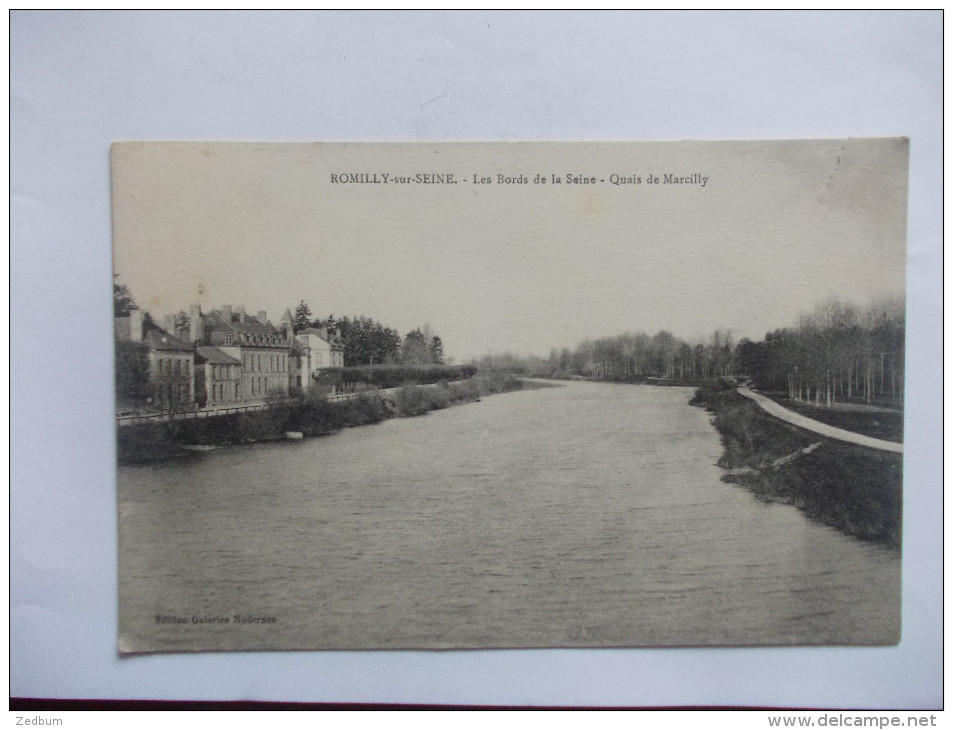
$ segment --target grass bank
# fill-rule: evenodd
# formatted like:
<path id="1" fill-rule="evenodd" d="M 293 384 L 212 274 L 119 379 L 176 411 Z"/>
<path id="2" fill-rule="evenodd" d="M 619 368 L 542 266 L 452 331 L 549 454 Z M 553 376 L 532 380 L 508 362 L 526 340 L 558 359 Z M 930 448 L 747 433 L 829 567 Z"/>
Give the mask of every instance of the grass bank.
<path id="1" fill-rule="evenodd" d="M 420 416 L 430 411 L 473 401 L 492 394 L 537 387 L 511 375 L 493 373 L 486 375 L 478 375 L 462 382 L 442 382 L 435 385 L 406 384 L 394 393 L 385 396 L 373 391 L 362 393 L 350 400 L 331 402 L 321 393 L 272 400 L 267 409 L 252 412 L 117 427 L 117 457 L 120 464 L 148 463 L 182 457 L 190 452 L 188 447 L 223 446 L 281 439 L 289 432 L 297 432 L 307 436 L 327 435 L 348 427 L 377 423 L 390 418 Z"/>
<path id="2" fill-rule="evenodd" d="M 716 382 L 698 389 L 691 403 L 715 413 L 714 424 L 720 435 L 725 450 L 718 464 L 728 470 L 723 480 L 744 486 L 763 500 L 795 505 L 809 516 L 853 536 L 898 547 L 901 541 L 902 491 L 902 455 L 879 451 L 824 438 L 782 422 L 765 413 L 752 402 L 736 393 L 731 385 Z"/>
<path id="3" fill-rule="evenodd" d="M 836 403 L 831 407 L 804 402 L 791 400 L 782 394 L 762 393 L 784 407 L 803 415 L 826 424 L 872 437 L 890 441 L 903 442 L 904 411 L 882 408 L 869 408 L 862 404 L 846 403 Z"/>

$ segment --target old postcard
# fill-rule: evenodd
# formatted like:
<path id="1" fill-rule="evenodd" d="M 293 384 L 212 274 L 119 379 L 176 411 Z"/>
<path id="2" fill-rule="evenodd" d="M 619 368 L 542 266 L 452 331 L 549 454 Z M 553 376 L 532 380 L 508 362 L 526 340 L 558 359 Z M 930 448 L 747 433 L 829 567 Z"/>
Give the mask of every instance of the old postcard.
<path id="1" fill-rule="evenodd" d="M 112 152 L 120 651 L 292 650 L 810 645 L 888 645 L 900 640 L 907 142 L 905 138 L 739 142 L 398 144 L 116 143 Z"/>

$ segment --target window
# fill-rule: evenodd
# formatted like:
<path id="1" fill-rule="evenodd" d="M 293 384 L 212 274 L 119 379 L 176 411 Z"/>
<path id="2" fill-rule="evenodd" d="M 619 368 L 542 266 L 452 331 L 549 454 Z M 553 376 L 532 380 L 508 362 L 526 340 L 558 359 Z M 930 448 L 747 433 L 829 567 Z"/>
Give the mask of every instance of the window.
<path id="1" fill-rule="evenodd" d="M 232 344 L 232 337 L 233 337 L 231 333 L 226 333 L 224 336 L 224 342 L 227 346 Z"/>
<path id="2" fill-rule="evenodd" d="M 236 382 L 234 388 L 234 396 L 236 400 L 239 399 L 240 388 L 240 384 Z"/>

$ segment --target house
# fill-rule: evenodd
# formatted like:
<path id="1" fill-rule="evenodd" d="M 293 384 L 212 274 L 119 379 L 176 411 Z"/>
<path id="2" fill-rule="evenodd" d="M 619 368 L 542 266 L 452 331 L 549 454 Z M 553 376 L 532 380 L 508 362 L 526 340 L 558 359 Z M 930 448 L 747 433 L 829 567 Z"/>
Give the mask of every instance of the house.
<path id="1" fill-rule="evenodd" d="M 296 393 L 300 393 L 307 389 L 309 381 L 308 361 L 309 355 L 307 350 L 296 338 L 292 336 L 290 341 L 289 356 L 289 392 Z"/>
<path id="2" fill-rule="evenodd" d="M 208 373 L 207 385 L 221 386 L 222 399 L 231 402 L 263 402 L 269 394 L 288 394 L 289 379 L 288 374 L 290 345 L 287 335 L 268 322 L 266 311 L 259 311 L 255 317 L 247 314 L 243 306 L 233 309 L 231 305 L 224 305 L 203 315 L 197 306 L 193 306 L 190 316 L 190 338 L 206 358 L 204 347 L 212 347 L 218 351 L 207 351 L 216 362 L 206 363 L 217 365 L 215 378 Z M 238 364 L 238 378 L 234 377 L 235 373 L 234 364 Z M 235 396 L 236 383 L 239 388 Z"/>
<path id="3" fill-rule="evenodd" d="M 152 406 L 160 410 L 181 410 L 194 408 L 195 395 L 194 378 L 194 348 L 187 342 L 143 316 L 141 310 L 132 310 L 127 317 L 119 317 L 114 319 L 114 329 L 118 348 L 122 346 L 118 343 L 138 343 L 144 346 L 148 362 L 148 373 Z"/>
<path id="4" fill-rule="evenodd" d="M 195 381 L 196 400 L 201 407 L 211 407 L 241 403 L 241 362 L 216 346 L 198 346 L 196 350 Z"/>
<path id="5" fill-rule="evenodd" d="M 344 367 L 344 346 L 339 336 L 333 331 L 325 327 L 319 328 L 312 327 L 301 330 L 296 337 L 308 354 L 307 363 L 307 370 L 312 378 L 319 376 L 322 370 L 333 367 Z"/>

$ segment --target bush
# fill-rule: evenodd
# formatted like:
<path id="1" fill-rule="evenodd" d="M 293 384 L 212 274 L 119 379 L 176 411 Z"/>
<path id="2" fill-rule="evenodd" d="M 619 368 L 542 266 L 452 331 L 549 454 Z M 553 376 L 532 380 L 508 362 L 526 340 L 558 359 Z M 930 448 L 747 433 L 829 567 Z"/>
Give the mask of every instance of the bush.
<path id="1" fill-rule="evenodd" d="M 400 414 L 406 417 L 420 415 L 431 410 L 427 389 L 423 386 L 410 384 L 400 388 L 395 395 L 394 402 Z"/>
<path id="2" fill-rule="evenodd" d="M 346 418 L 348 425 L 361 425 L 381 422 L 387 418 L 389 414 L 387 409 L 382 400 L 378 396 L 361 394 L 357 397 L 344 403 L 346 410 Z"/>
<path id="3" fill-rule="evenodd" d="M 344 409 L 338 404 L 328 402 L 323 396 L 309 391 L 308 395 L 295 403 L 288 420 L 286 430 L 302 432 L 306 435 L 318 435 L 331 433 L 348 425 L 344 413 Z"/>
<path id="4" fill-rule="evenodd" d="M 487 374 L 480 376 L 478 382 L 483 392 L 489 394 L 501 393 L 521 389 L 523 385 L 522 381 L 518 378 L 510 373 L 498 372 L 491 372 Z"/>
<path id="5" fill-rule="evenodd" d="M 455 402 L 472 401 L 480 398 L 482 394 L 478 383 L 474 380 L 466 380 L 468 381 L 457 383 L 451 383 L 447 385 L 447 392 L 451 401 Z"/>
<path id="6" fill-rule="evenodd" d="M 449 389 L 444 383 L 435 387 L 431 387 L 427 389 L 428 402 L 430 407 L 429 410 L 442 409 L 447 407 L 451 404 L 451 399 Z"/>
<path id="7" fill-rule="evenodd" d="M 117 432 L 117 454 L 119 464 L 145 463 L 170 459 L 183 453 L 169 438 L 165 424 L 157 423 L 147 423 L 118 427 Z"/>

